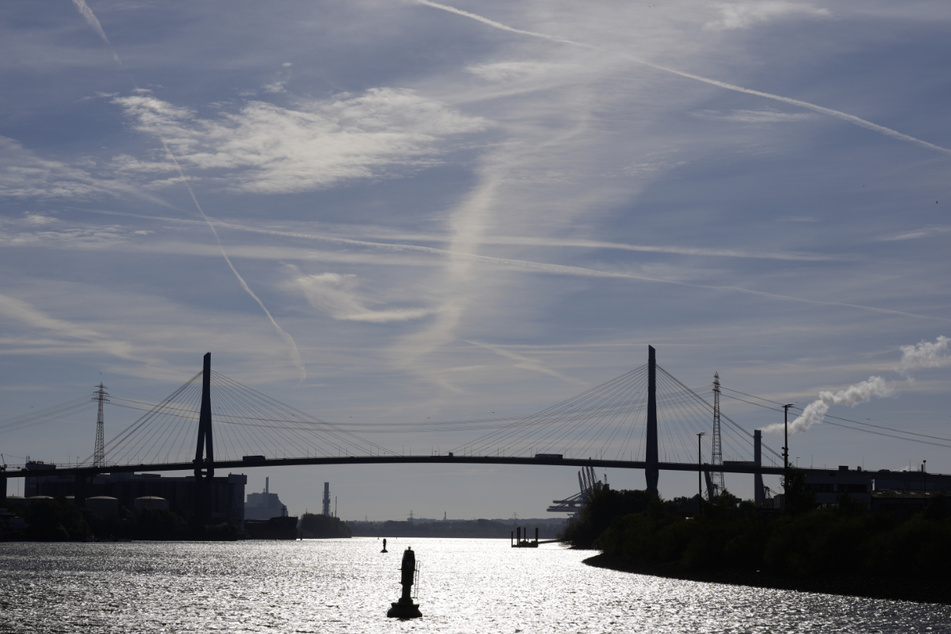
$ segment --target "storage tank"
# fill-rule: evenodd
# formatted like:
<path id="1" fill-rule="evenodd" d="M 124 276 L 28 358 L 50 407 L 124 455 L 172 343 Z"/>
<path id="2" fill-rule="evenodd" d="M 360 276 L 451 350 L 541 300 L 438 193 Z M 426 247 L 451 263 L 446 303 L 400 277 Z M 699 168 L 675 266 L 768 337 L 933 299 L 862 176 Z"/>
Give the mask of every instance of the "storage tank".
<path id="1" fill-rule="evenodd" d="M 154 496 L 141 496 L 134 499 L 134 508 L 137 510 L 161 510 L 165 511 L 169 510 L 169 506 L 168 502 L 165 498 Z"/>
<path id="2" fill-rule="evenodd" d="M 102 519 L 110 515 L 117 514 L 119 509 L 119 502 L 117 498 L 108 496 L 94 496 L 85 499 L 86 508 L 95 518 Z"/>
<path id="3" fill-rule="evenodd" d="M 51 501 L 55 499 L 51 496 L 38 495 L 36 496 L 30 496 L 25 498 L 25 502 L 30 505 L 46 501 Z"/>

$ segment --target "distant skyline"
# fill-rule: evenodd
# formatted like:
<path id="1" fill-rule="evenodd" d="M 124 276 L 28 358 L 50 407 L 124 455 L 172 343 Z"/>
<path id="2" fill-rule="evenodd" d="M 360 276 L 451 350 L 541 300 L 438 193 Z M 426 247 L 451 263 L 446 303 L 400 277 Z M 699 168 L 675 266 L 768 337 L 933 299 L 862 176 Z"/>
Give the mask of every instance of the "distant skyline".
<path id="1" fill-rule="evenodd" d="M 790 455 L 813 466 L 951 470 L 950 130 L 948 123 L 951 6 L 911 1 L 585 3 L 409 1 L 176 3 L 66 0 L 55 3 L 12 3 L 0 11 L 0 453 L 9 465 L 31 458 L 57 462 L 92 454 L 95 416 L 5 430 L 3 421 L 91 394 L 100 381 L 117 397 L 156 403 L 200 370 L 202 354 L 212 351 L 216 370 L 297 409 L 353 429 L 423 421 L 476 421 L 525 417 L 642 365 L 652 344 L 662 366 L 690 387 L 708 387 L 717 371 L 724 386 L 796 408 Z M 543 516 L 548 503 L 578 490 L 575 469 L 404 466 L 248 470 L 249 491 L 262 491 L 266 476 L 293 513 L 320 509 L 323 481 L 329 481 L 342 518 Z M 366 434 L 381 446 L 448 450 L 461 436 L 434 425 L 425 432 Z M 781 415 L 731 399 L 723 411 L 747 429 L 765 428 L 767 445 L 782 447 Z M 660 474 L 662 496 L 693 495 L 696 475 Z M 142 412 L 113 405 L 107 412 L 106 436 L 128 427 Z M 644 488 L 642 473 L 607 473 L 615 488 Z M 867 423 L 864 434 L 828 424 L 832 415 Z M 727 476 L 728 489 L 751 498 L 751 481 Z"/>

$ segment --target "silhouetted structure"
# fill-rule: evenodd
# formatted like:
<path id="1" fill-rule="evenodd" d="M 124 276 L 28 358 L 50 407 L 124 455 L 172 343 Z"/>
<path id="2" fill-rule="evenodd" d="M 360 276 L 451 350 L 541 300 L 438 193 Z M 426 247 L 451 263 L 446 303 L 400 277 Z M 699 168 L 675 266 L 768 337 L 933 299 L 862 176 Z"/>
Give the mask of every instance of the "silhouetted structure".
<path id="1" fill-rule="evenodd" d="M 77 491 L 77 479 L 72 476 L 45 475 L 25 478 L 24 492 L 26 498 L 41 496 L 73 498 L 78 507 L 85 508 L 88 497 L 115 497 L 120 508 L 131 509 L 136 508 L 136 500 L 140 498 L 161 498 L 167 501 L 168 509 L 182 516 L 190 515 L 200 500 L 203 505 L 202 514 L 206 522 L 213 523 L 228 522 L 241 529 L 244 518 L 244 495 L 247 478 L 245 474 L 232 474 L 207 480 L 201 494 L 193 476 L 165 477 L 158 474 L 111 473 L 82 479 L 81 491 Z M 56 465 L 37 463 L 28 463 L 27 468 L 49 470 Z"/>
<path id="2" fill-rule="evenodd" d="M 897 510 L 908 511 L 921 510 L 932 499 L 940 495 L 951 496 L 951 476 L 927 473 L 923 471 L 866 471 L 861 468 L 851 469 L 847 466 L 840 466 L 836 469 L 822 470 L 817 469 L 799 470 L 804 474 L 805 490 L 814 497 L 816 506 L 837 506 L 847 502 L 868 510 Z"/>
<path id="3" fill-rule="evenodd" d="M 647 492 L 654 497 L 658 497 L 659 460 L 658 449 L 656 391 L 656 356 L 654 347 L 649 346 L 648 377 L 648 395 L 646 441 L 645 475 L 647 486 Z"/>
<path id="4" fill-rule="evenodd" d="M 245 519 L 260 520 L 267 520 L 274 517 L 287 516 L 287 508 L 280 500 L 278 495 L 269 491 L 269 477 L 265 478 L 265 490 L 261 493 L 248 493 L 244 513 Z"/>
<path id="5" fill-rule="evenodd" d="M 421 613 L 419 609 L 419 605 L 414 603 L 411 596 L 412 590 L 418 571 L 416 565 L 415 556 L 411 548 L 407 548 L 403 555 L 401 567 L 401 575 L 402 595 L 398 602 L 392 603 L 390 609 L 387 613 L 388 617 L 405 619 L 422 617 Z"/>

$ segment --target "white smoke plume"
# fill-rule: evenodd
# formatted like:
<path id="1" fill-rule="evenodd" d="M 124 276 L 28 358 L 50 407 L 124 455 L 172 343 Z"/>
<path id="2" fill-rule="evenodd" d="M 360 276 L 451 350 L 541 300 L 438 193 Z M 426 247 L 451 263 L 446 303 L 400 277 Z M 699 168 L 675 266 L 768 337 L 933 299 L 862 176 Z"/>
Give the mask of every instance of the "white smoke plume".
<path id="1" fill-rule="evenodd" d="M 801 415 L 789 424 L 789 431 L 793 432 L 804 431 L 810 428 L 813 424 L 821 422 L 832 405 L 840 404 L 852 406 L 868 401 L 875 397 L 884 397 L 892 395 L 895 390 L 895 384 L 890 384 L 880 377 L 872 376 L 867 380 L 835 393 L 828 391 L 820 392 L 819 398 L 805 407 Z M 951 338 L 939 335 L 934 342 L 923 341 L 913 345 L 901 346 L 902 358 L 897 370 L 910 381 L 909 371 L 917 369 L 951 367 Z M 763 428 L 764 433 L 782 432 L 785 424 L 775 424 Z"/>
<path id="2" fill-rule="evenodd" d="M 923 341 L 915 345 L 901 346 L 902 358 L 899 371 L 906 375 L 912 370 L 927 368 L 937 368 L 951 366 L 951 354 L 948 353 L 951 346 L 951 339 L 945 336 L 938 336 L 934 343 Z"/>
<path id="3" fill-rule="evenodd" d="M 858 383 L 838 392 L 824 391 L 820 392 L 819 398 L 808 405 L 804 408 L 802 414 L 789 424 L 789 432 L 795 432 L 804 431 L 810 428 L 813 424 L 821 422 L 832 405 L 845 405 L 852 406 L 869 401 L 874 397 L 887 397 L 894 393 L 894 389 L 884 378 L 877 376 L 873 376 L 865 381 Z M 762 429 L 765 433 L 780 432 L 784 430 L 784 424 L 773 424 Z"/>

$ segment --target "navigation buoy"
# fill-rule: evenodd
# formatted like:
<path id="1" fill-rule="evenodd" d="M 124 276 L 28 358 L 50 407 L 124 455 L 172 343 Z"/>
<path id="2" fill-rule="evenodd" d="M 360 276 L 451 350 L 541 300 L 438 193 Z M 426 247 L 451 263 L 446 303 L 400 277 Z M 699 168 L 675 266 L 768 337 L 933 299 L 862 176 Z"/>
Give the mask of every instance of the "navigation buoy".
<path id="1" fill-rule="evenodd" d="M 391 607 L 387 613 L 387 617 L 391 617 L 404 619 L 417 618 L 422 616 L 418 604 L 413 603 L 411 596 L 411 590 L 416 578 L 418 571 L 415 560 L 415 555 L 411 548 L 407 548 L 403 555 L 401 567 L 401 575 L 402 595 L 398 602 L 391 603 Z"/>

